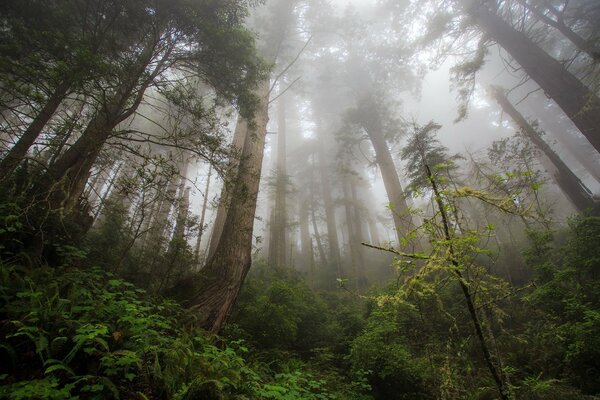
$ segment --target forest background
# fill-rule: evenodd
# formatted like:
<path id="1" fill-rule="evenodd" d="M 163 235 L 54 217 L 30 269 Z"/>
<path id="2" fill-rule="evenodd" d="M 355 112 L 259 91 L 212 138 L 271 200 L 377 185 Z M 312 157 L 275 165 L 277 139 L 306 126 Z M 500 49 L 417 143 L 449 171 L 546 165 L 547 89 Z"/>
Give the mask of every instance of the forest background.
<path id="1" fill-rule="evenodd" d="M 59 0 L 11 0 L 0 3 L 0 397 L 11 399 L 595 399 L 600 394 L 600 220 L 598 216 L 600 129 L 600 4 L 593 0 L 458 0 L 331 2 L 324 0 Z"/>

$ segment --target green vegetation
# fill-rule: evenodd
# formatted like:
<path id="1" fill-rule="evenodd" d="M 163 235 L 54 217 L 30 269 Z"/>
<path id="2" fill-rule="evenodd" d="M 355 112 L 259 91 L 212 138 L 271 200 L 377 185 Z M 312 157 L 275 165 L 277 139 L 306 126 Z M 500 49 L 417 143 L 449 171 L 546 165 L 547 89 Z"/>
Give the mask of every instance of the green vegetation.
<path id="1" fill-rule="evenodd" d="M 309 365 L 295 359 L 281 360 L 276 368 L 259 354 L 247 348 L 242 340 L 228 340 L 208 336 L 204 331 L 190 327 L 193 323 L 192 317 L 172 301 L 150 298 L 145 291 L 98 269 L 82 270 L 66 267 L 58 269 L 42 268 L 31 271 L 4 265 L 1 269 L 0 350 L 2 386 L 0 396 L 11 399 L 68 399 L 72 398 L 107 399 L 138 399 L 153 398 L 186 399 L 321 399 L 348 398 L 341 391 L 356 399 L 353 390 L 369 388 L 363 384 L 344 384 L 336 374 L 317 376 Z"/>

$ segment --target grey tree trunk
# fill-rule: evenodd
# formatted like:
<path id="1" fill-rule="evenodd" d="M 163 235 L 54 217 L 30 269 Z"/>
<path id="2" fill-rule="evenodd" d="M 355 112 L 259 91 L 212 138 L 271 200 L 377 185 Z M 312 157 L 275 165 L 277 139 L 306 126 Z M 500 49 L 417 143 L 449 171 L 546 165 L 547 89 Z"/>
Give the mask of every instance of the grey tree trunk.
<path id="1" fill-rule="evenodd" d="M 287 234 L 286 230 L 287 222 L 287 210 L 286 203 L 287 181 L 286 138 L 286 120 L 285 95 L 281 95 L 278 99 L 278 116 L 276 178 L 275 199 L 274 207 L 271 214 L 270 227 L 269 250 L 268 257 L 270 266 L 284 266 L 287 261 L 286 255 L 287 245 Z"/>
<path id="2" fill-rule="evenodd" d="M 343 200 L 344 205 L 348 235 L 348 243 L 355 282 L 357 290 L 366 286 L 366 279 L 364 273 L 364 261 L 361 249 L 363 240 L 360 231 L 360 220 L 357 216 L 352 198 L 352 192 L 349 181 L 349 176 L 346 173 L 342 178 L 344 201 Z"/>
<path id="3" fill-rule="evenodd" d="M 205 189 L 203 197 L 203 202 L 201 211 L 201 215 L 199 223 L 199 230 L 195 248 L 195 261 L 198 262 L 199 260 L 200 247 L 203 235 L 205 228 L 205 219 L 208 201 L 208 198 L 210 186 L 212 171 L 212 165 L 209 165 L 209 169 L 207 175 Z"/>
<path id="4" fill-rule="evenodd" d="M 411 231 L 414 227 L 405 196 L 395 165 L 383 133 L 381 124 L 378 120 L 373 120 L 365 126 L 368 135 L 375 151 L 377 164 L 380 169 L 384 185 L 389 201 L 394 223 L 398 244 L 402 243 L 406 234 Z"/>
<path id="5" fill-rule="evenodd" d="M 478 26 L 519 63 L 523 69 L 559 106 L 572 121 L 597 151 L 600 151 L 600 100 L 597 95 L 583 84 L 572 74 L 564 68 L 562 64 L 553 58 L 533 42 L 524 34 L 516 30 L 497 15 L 492 12 L 483 5 L 471 6 L 471 12 Z M 473 2 L 463 0 L 469 7 Z"/>
<path id="6" fill-rule="evenodd" d="M 545 156 L 553 168 L 550 171 L 552 176 L 556 183 L 564 194 L 579 211 L 594 207 L 594 203 L 591 192 L 585 185 L 571 170 L 541 137 L 537 131 L 536 131 L 510 102 L 500 88 L 492 88 L 492 93 L 495 99 L 501 107 L 514 121 L 528 138 Z"/>
<path id="7" fill-rule="evenodd" d="M 319 178 L 321 185 L 322 196 L 324 205 L 327 229 L 327 233 L 329 252 L 328 260 L 340 277 L 342 273 L 342 268 L 340 260 L 340 254 L 335 207 L 332 197 L 331 192 L 332 187 L 329 179 L 327 161 L 328 159 L 325 154 L 323 146 L 319 146 L 318 153 L 318 158 Z"/>
<path id="8" fill-rule="evenodd" d="M 0 181 L 4 180 L 22 161 L 31 147 L 35 142 L 66 96 L 70 87 L 70 83 L 64 82 L 57 86 L 40 111 L 14 145 L 6 154 L 0 162 Z"/>

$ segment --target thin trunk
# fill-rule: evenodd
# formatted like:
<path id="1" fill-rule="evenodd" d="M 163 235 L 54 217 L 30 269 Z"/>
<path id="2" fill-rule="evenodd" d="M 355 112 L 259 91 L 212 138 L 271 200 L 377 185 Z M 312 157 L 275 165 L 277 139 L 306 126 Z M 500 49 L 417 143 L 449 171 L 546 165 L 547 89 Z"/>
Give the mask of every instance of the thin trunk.
<path id="1" fill-rule="evenodd" d="M 200 247 L 202 238 L 205 228 L 204 223 L 205 225 L 205 219 L 208 201 L 208 197 L 209 193 L 211 177 L 212 173 L 212 165 L 209 165 L 209 168 L 207 176 L 205 189 L 203 198 L 203 202 L 201 212 L 201 217 L 199 223 L 199 230 L 195 248 L 195 261 L 198 262 L 199 258 Z"/>
<path id="2" fill-rule="evenodd" d="M 310 211 L 312 223 L 313 230 L 315 237 L 315 239 L 319 253 L 320 258 L 322 265 L 327 265 L 328 261 L 321 239 L 318 227 L 315 210 L 316 206 L 315 202 L 314 189 L 314 182 L 312 178 L 312 166 L 311 169 L 310 192 Z"/>
<path id="3" fill-rule="evenodd" d="M 38 114 L 18 140 L 10 149 L 0 162 L 0 182 L 9 176 L 25 157 L 30 148 L 35 142 L 66 96 L 70 87 L 70 83 L 64 82 L 57 86 Z"/>
<path id="4" fill-rule="evenodd" d="M 344 198 L 344 206 L 346 217 L 346 223 L 348 234 L 348 242 L 353 270 L 354 277 L 356 281 L 356 289 L 364 288 L 366 279 L 364 275 L 364 262 L 361 251 L 362 243 L 363 241 L 360 232 L 360 219 L 358 219 L 353 206 L 352 195 L 349 181 L 349 177 L 345 174 L 342 179 L 343 192 Z"/>
<path id="5" fill-rule="evenodd" d="M 300 229 L 301 251 L 302 269 L 305 271 L 309 271 L 314 262 L 313 248 L 313 244 L 310 236 L 309 223 L 309 204 L 308 199 L 304 199 L 299 206 L 299 221 Z"/>
<path id="6" fill-rule="evenodd" d="M 561 190 L 572 203 L 579 211 L 594 207 L 594 202 L 591 193 L 585 185 L 571 170 L 540 136 L 538 132 L 536 131 L 510 102 L 504 93 L 498 88 L 492 88 L 492 93 L 495 99 L 506 113 L 509 115 L 527 137 L 537 148 L 543 152 L 551 167 L 551 175 Z"/>
<path id="7" fill-rule="evenodd" d="M 219 332 L 229 316 L 251 265 L 251 259 L 253 236 L 253 229 L 264 150 L 268 114 L 269 78 L 258 86 L 259 107 L 245 139 L 237 173 L 231 195 L 235 202 L 235 207 L 229 208 L 215 252 L 203 270 L 198 289 L 198 295 L 190 300 L 191 308 L 198 313 L 198 324 L 214 333 Z"/>
<path id="8" fill-rule="evenodd" d="M 329 252 L 329 261 L 335 269 L 336 272 L 340 277 L 342 273 L 340 258 L 339 239 L 338 240 L 337 224 L 335 212 L 335 206 L 331 194 L 332 186 L 329 179 L 327 163 L 327 158 L 323 146 L 319 146 L 318 161 L 319 175 L 324 206 L 327 229 L 327 233 Z"/>
<path id="9" fill-rule="evenodd" d="M 103 195 L 100 195 L 100 192 L 106 180 L 103 178 L 101 187 L 100 185 L 97 192 L 94 188 L 94 196 L 99 196 L 99 202 L 95 213 L 94 214 L 94 220 L 96 221 L 100 214 L 103 209 L 108 197 L 111 193 L 112 189 L 120 175 L 120 171 L 122 167 L 122 164 L 119 164 L 111 179 L 108 181 L 108 185 Z M 90 198 L 90 204 L 92 201 Z"/>
<path id="10" fill-rule="evenodd" d="M 286 151 L 286 120 L 285 95 L 281 95 L 278 100 L 278 117 L 277 148 L 276 177 L 275 202 L 271 217 L 270 237 L 269 242 L 269 264 L 273 266 L 282 266 L 286 264 L 286 252 L 287 248 L 286 241 L 287 238 L 286 233 L 287 215 L 286 202 L 287 180 Z"/>
<path id="11" fill-rule="evenodd" d="M 499 45 L 503 48 L 520 64 L 523 69 L 562 109 L 597 151 L 600 151 L 600 100 L 597 95 L 583 84 L 558 61 L 553 58 L 533 42 L 524 34 L 514 29 L 497 15 L 493 13 L 481 4 L 472 10 L 477 24 L 486 33 Z M 473 2 L 464 0 L 469 4 Z"/>
<path id="12" fill-rule="evenodd" d="M 504 383 L 498 370 L 492 359 L 491 353 L 485 337 L 483 331 L 481 323 L 475 307 L 474 300 L 470 289 L 460 270 L 460 265 L 456 257 L 450 233 L 450 222 L 435 178 L 429 166 L 425 164 L 425 168 L 428 179 L 431 184 L 434 194 L 434 198 L 439 210 L 442 219 L 442 223 L 444 238 L 448 244 L 448 252 L 452 266 L 452 270 L 458 281 L 466 301 L 470 316 L 473 324 L 488 368 L 496 384 L 499 393 L 502 400 L 508 400 L 510 397 Z"/>

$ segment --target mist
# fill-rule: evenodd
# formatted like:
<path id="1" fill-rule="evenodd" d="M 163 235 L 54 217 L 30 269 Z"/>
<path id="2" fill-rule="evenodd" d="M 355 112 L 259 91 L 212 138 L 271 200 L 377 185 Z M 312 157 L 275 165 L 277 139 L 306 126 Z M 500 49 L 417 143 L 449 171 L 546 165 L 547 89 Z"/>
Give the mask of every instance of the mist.
<path id="1" fill-rule="evenodd" d="M 409 0 L 124 1 L 78 0 L 43 3 L 11 0 L 0 5 L 0 347 L 0 398 L 288 399 L 593 399 L 600 395 L 599 314 L 600 88 L 600 5 L 594 0 L 549 1 Z"/>

